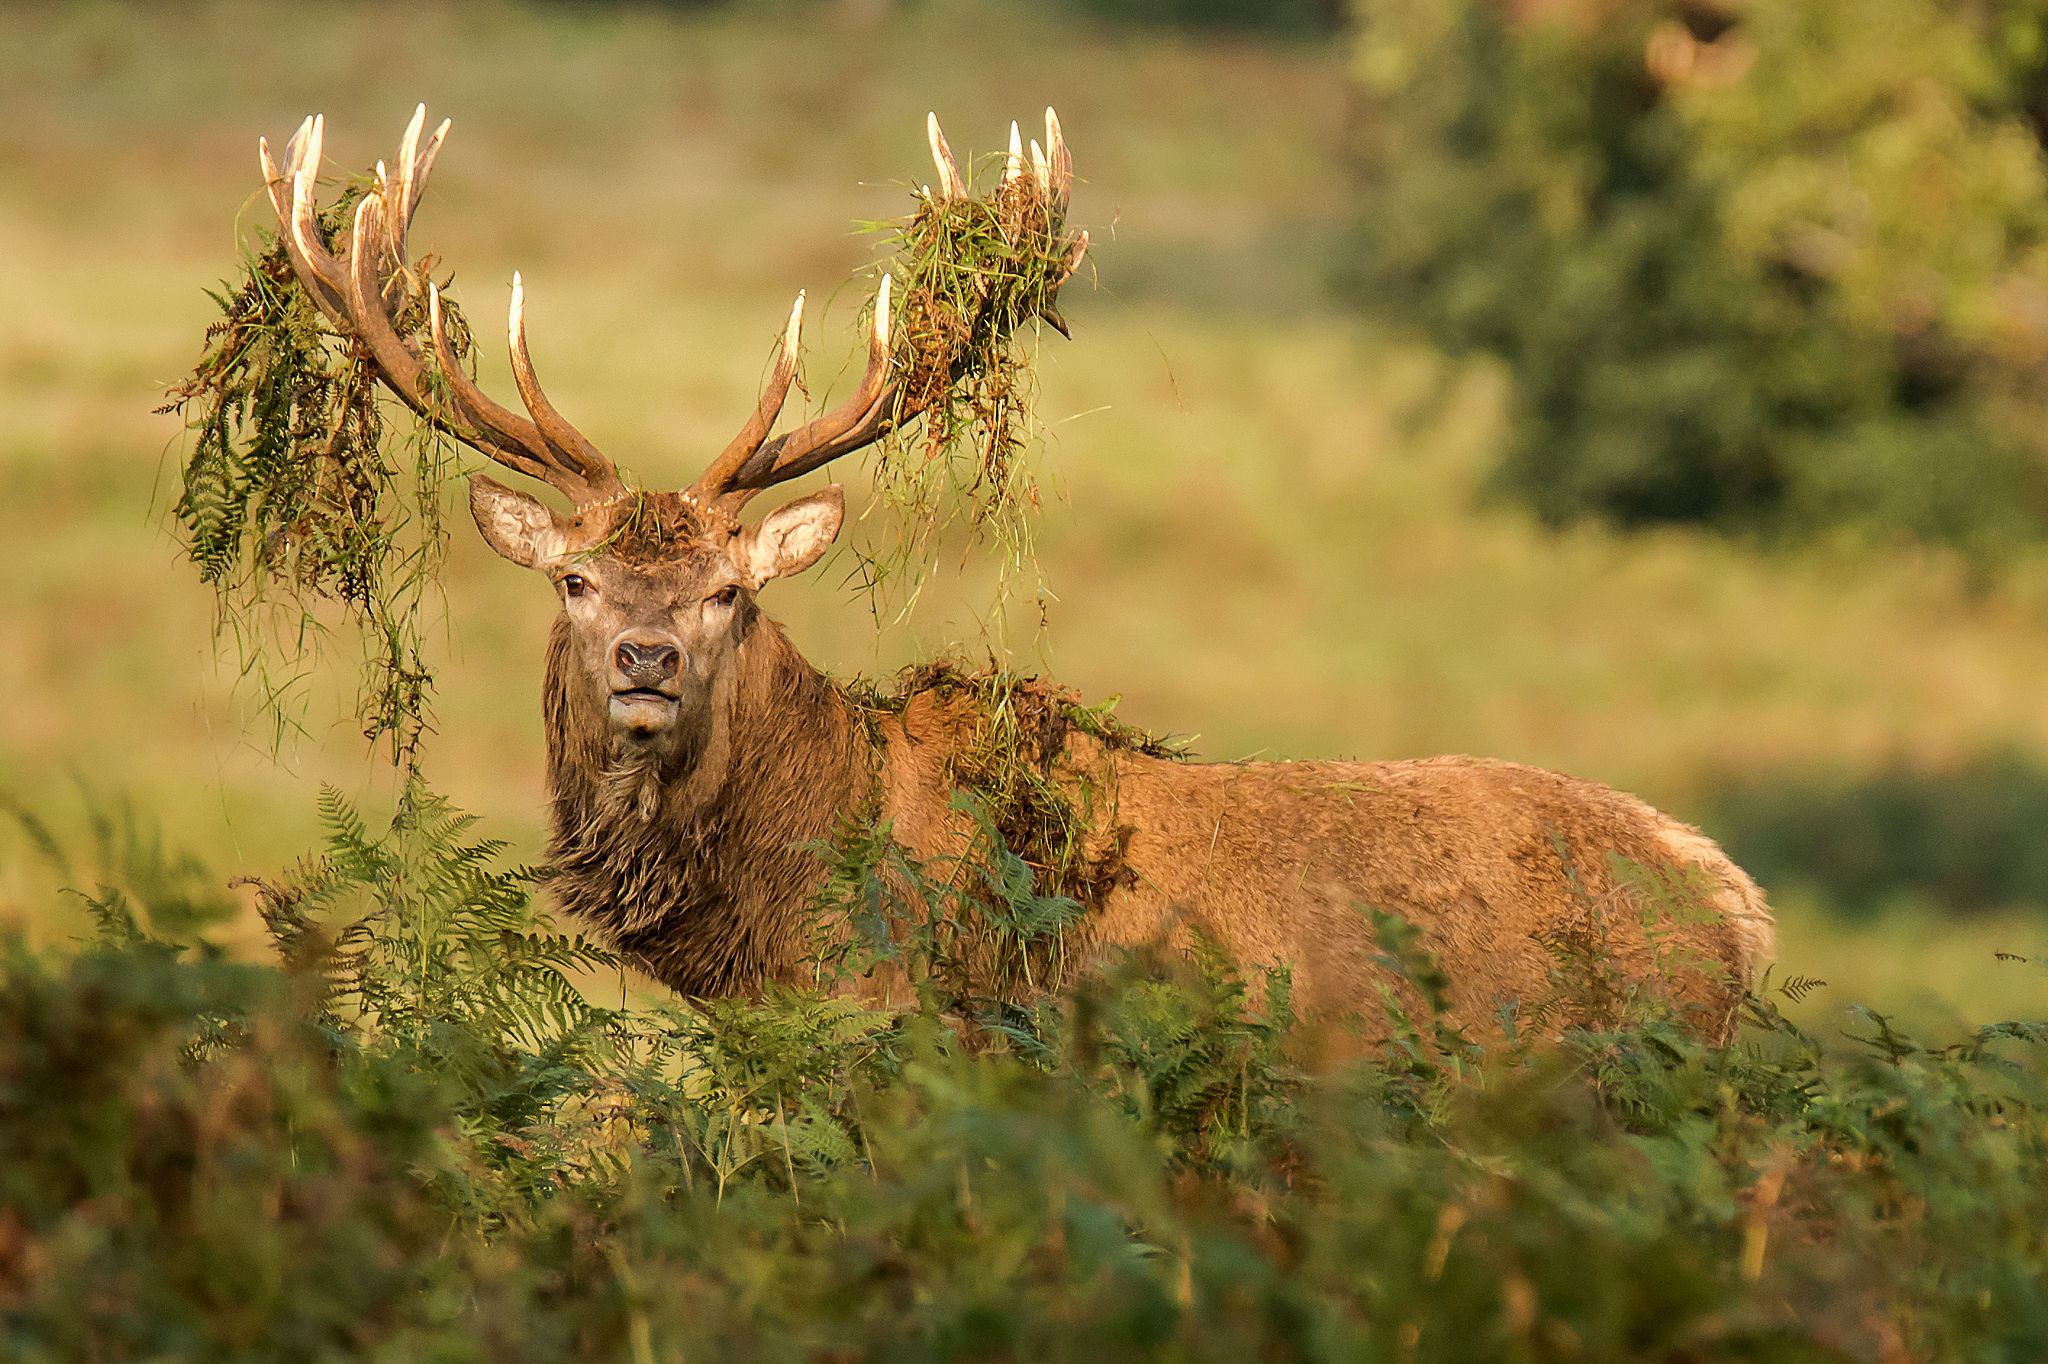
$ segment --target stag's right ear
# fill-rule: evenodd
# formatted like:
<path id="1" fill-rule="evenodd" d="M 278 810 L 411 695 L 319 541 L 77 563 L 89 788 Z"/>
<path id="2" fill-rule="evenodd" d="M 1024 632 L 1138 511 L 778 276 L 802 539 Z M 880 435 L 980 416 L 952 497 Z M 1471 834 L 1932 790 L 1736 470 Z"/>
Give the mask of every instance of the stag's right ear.
<path id="1" fill-rule="evenodd" d="M 565 552 L 568 539 L 552 510 L 533 497 L 507 487 L 479 473 L 469 478 L 469 505 L 477 525 L 485 540 L 499 555 L 521 566 L 535 568 Z"/>

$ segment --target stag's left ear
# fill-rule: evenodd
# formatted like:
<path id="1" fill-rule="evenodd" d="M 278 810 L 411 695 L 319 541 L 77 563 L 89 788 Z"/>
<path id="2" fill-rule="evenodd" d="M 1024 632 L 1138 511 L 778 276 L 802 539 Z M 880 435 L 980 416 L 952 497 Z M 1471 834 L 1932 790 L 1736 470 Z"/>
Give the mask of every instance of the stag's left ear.
<path id="1" fill-rule="evenodd" d="M 813 495 L 790 502 L 739 533 L 728 543 L 728 555 L 754 589 L 773 579 L 802 571 L 816 562 L 835 539 L 844 518 L 843 488 L 835 484 Z"/>

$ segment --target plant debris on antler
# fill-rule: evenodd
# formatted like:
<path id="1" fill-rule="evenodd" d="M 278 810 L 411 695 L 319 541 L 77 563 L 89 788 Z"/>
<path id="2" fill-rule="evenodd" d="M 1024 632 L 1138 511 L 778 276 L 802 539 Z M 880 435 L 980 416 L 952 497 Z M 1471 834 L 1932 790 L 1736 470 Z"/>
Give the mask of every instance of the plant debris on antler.
<path id="1" fill-rule="evenodd" d="M 335 604 L 362 643 L 363 684 L 357 707 L 367 738 L 391 740 L 394 759 L 411 759 L 426 725 L 433 676 L 425 658 L 424 607 L 437 586 L 446 546 L 442 490 L 457 471 L 449 442 L 422 423 L 387 457 L 382 390 L 368 357 L 351 339 L 338 333 L 297 278 L 284 239 L 258 229 L 258 246 L 244 254 L 241 279 L 210 292 L 223 315 L 207 329 L 200 361 L 157 410 L 182 415 L 194 437 L 173 512 L 187 555 L 218 596 L 220 629 L 236 641 L 242 677 L 274 724 L 273 744 L 295 725 L 311 652 L 328 627 L 318 608 Z M 427 324 L 430 256 L 414 266 L 393 315 L 405 336 L 421 335 Z M 357 205 L 378 186 L 357 177 L 314 222 L 323 237 L 344 237 Z M 471 348 L 468 324 L 451 305 L 443 322 L 455 352 L 466 360 Z"/>
<path id="2" fill-rule="evenodd" d="M 912 600 L 939 534 L 957 524 L 999 546 L 1004 576 L 1030 562 L 1031 514 L 1039 508 L 1039 489 L 1021 460 L 1028 439 L 1032 397 L 1029 340 L 1017 327 L 1026 320 L 1043 319 L 1065 336 L 1068 327 L 1057 306 L 1057 291 L 1078 269 L 1090 247 L 1086 230 L 1067 236 L 1065 221 L 1073 179 L 1071 160 L 1055 112 L 1046 109 L 1045 143 L 1025 143 L 1013 122 L 1007 153 L 983 163 L 998 179 L 981 197 L 956 162 L 934 113 L 926 125 L 938 184 L 917 189 L 917 208 L 909 220 L 876 225 L 895 252 L 894 358 L 901 411 L 926 417 L 919 439 L 892 438 L 876 465 L 875 480 L 882 505 L 895 513 L 896 543 L 864 552 L 868 588 L 876 591 L 907 570 Z"/>

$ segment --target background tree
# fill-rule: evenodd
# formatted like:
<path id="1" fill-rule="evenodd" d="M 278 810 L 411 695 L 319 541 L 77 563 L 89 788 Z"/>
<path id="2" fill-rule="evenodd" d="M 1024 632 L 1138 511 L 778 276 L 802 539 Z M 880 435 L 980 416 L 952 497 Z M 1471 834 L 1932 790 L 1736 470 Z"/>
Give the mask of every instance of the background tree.
<path id="1" fill-rule="evenodd" d="M 1499 355 L 1515 377 L 1514 429 L 1496 483 L 1549 520 L 1684 521 L 1781 536 L 1844 528 L 1869 538 L 1937 540 L 1988 553 L 2048 529 L 2048 450 L 2041 420 L 2048 323 L 2048 191 L 2040 142 L 2045 10 L 2037 1 L 1805 0 L 1774 4 L 1696 0 L 1506 3 L 1496 0 L 1363 0 L 1358 10 L 1356 159 L 1364 200 L 1344 285 L 1360 301 L 1420 327 L 1445 347 Z"/>

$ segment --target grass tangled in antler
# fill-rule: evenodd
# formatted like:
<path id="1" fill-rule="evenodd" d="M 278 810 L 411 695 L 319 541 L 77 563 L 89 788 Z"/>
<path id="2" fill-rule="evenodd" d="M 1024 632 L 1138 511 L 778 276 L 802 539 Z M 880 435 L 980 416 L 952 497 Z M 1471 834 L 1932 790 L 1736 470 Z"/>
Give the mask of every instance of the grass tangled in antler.
<path id="1" fill-rule="evenodd" d="M 1075 242 L 1064 234 L 1064 213 L 1028 179 L 1000 179 L 1004 159 L 986 157 L 969 179 L 998 179 L 994 190 L 947 199 L 923 192 L 910 219 L 870 225 L 894 251 L 893 362 L 900 386 L 899 413 L 923 413 L 923 426 L 891 435 L 873 466 L 878 505 L 889 514 L 883 533 L 860 550 L 863 583 L 879 616 L 888 602 L 899 601 L 899 619 L 915 602 L 942 536 L 956 529 L 997 550 L 999 609 L 1020 572 L 1035 575 L 1034 516 L 1041 508 L 1040 486 L 1026 456 L 1033 433 L 1034 359 L 1039 330 L 1024 325 L 1043 318 L 1065 333 L 1054 299 L 1071 263 Z"/>
<path id="2" fill-rule="evenodd" d="M 362 679 L 357 708 L 367 739 L 389 742 L 394 761 L 411 761 L 428 723 L 433 672 L 426 661 L 424 608 L 437 589 L 447 541 L 442 491 L 457 469 L 451 441 L 406 414 L 407 431 L 387 454 L 387 403 L 366 353 L 334 330 L 295 277 L 283 241 L 259 230 L 259 248 L 245 253 L 241 278 L 211 292 L 223 315 L 208 328 L 200 361 L 159 410 L 182 415 L 195 438 L 173 513 L 186 553 L 218 595 L 218 630 L 235 641 L 241 675 L 271 723 L 274 746 L 299 724 L 306 683 L 337 613 L 361 646 Z M 402 336 L 425 332 L 427 259 L 413 274 L 411 291 L 394 318 Z M 341 237 L 367 184 L 357 180 L 319 218 L 326 237 Z M 470 353 L 468 326 L 444 299 L 447 327 L 459 354 Z"/>

